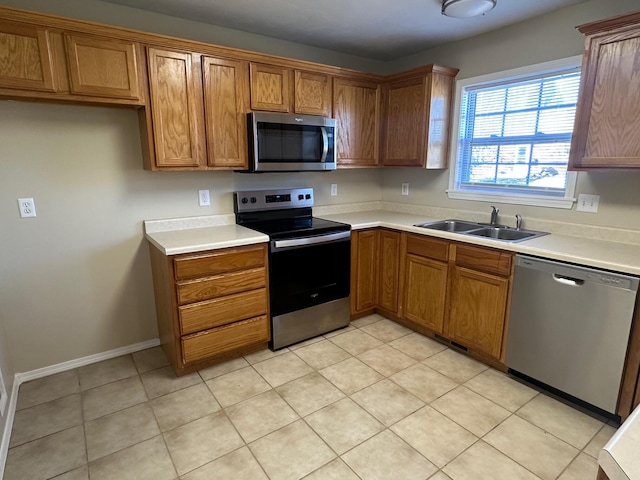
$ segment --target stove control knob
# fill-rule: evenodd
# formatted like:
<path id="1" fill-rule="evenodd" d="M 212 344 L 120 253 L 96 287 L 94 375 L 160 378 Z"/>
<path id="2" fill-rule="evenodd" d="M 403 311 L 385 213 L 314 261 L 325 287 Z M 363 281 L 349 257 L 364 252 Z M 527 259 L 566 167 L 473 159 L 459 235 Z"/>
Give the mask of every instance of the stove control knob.
<path id="1" fill-rule="evenodd" d="M 247 197 L 243 197 L 241 200 L 242 205 L 243 204 L 247 204 L 248 203 L 248 199 Z"/>
<path id="2" fill-rule="evenodd" d="M 304 199 L 304 195 L 303 194 L 299 194 L 298 196 L 298 200 L 302 200 Z"/>
<path id="3" fill-rule="evenodd" d="M 257 198 L 255 197 L 251 197 L 250 201 L 253 205 L 254 204 L 257 202 Z"/>
<path id="4" fill-rule="evenodd" d="M 307 200 L 311 199 L 311 195 L 310 194 L 306 194 L 305 197 Z"/>

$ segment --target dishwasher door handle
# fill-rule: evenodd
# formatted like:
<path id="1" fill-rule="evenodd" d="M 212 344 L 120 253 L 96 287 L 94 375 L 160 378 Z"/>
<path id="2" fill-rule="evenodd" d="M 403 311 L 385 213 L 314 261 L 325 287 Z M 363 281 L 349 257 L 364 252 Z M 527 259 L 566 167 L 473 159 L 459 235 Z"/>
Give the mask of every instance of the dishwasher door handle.
<path id="1" fill-rule="evenodd" d="M 564 285 L 573 286 L 581 286 L 584 284 L 584 280 L 561 275 L 557 274 L 553 274 L 553 278 L 555 281 Z"/>

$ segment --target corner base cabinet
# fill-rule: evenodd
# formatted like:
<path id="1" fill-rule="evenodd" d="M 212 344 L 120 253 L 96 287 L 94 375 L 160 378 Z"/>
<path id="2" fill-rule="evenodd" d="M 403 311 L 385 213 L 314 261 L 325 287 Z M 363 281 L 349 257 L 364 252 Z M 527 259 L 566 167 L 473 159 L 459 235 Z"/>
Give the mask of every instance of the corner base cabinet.
<path id="1" fill-rule="evenodd" d="M 270 337 L 267 284 L 267 249 L 265 244 L 229 248 L 198 253 L 167 256 L 150 243 L 150 250 L 158 326 L 161 344 L 177 375 L 185 374 L 213 364 L 258 350 L 266 348 Z"/>

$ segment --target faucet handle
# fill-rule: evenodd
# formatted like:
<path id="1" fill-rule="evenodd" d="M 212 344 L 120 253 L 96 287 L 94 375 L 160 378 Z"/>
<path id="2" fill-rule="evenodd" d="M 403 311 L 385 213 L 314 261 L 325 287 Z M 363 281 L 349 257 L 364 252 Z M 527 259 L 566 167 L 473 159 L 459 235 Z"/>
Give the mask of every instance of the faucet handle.
<path id="1" fill-rule="evenodd" d="M 499 209 L 498 209 L 494 206 L 490 206 L 491 209 L 492 207 L 492 214 L 496 213 L 495 214 L 499 213 Z"/>
<path id="2" fill-rule="evenodd" d="M 516 219 L 516 230 L 520 230 L 521 228 L 522 220 L 522 216 L 519 214 L 517 214 L 515 215 Z"/>

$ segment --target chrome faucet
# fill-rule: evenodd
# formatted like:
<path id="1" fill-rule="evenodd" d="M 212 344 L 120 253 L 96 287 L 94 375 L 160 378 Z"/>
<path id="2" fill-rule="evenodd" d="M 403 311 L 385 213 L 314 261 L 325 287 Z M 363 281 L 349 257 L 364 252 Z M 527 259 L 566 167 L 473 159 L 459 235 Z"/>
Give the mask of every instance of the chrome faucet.
<path id="1" fill-rule="evenodd" d="M 516 219 L 516 230 L 520 230 L 521 228 L 522 220 L 522 216 L 519 214 L 517 214 L 515 215 Z"/>
<path id="2" fill-rule="evenodd" d="M 497 225 L 497 218 L 499 211 L 495 206 L 491 206 L 492 210 L 491 212 L 490 223 L 492 225 Z"/>

